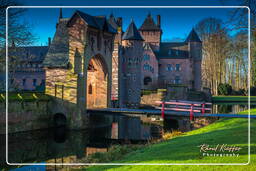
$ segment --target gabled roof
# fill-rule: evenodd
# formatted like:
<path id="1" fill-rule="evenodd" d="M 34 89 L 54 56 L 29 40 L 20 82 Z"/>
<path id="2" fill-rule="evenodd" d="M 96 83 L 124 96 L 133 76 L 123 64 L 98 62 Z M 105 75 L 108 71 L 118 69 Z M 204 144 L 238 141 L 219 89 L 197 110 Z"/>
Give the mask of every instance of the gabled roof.
<path id="1" fill-rule="evenodd" d="M 165 42 L 160 44 L 160 50 L 155 52 L 156 55 L 159 60 L 159 58 L 176 59 L 181 59 L 188 58 L 188 51 L 186 50 L 179 50 L 184 48 L 181 47 L 187 46 L 187 43 L 185 42 Z"/>
<path id="2" fill-rule="evenodd" d="M 105 16 L 92 16 L 83 12 L 77 10 L 73 15 L 70 20 L 72 20 L 72 18 L 76 15 L 80 16 L 88 25 L 89 26 L 97 29 L 106 31 L 111 33 L 115 33 L 118 31 L 115 28 L 114 29 L 110 23 L 109 24 Z"/>
<path id="3" fill-rule="evenodd" d="M 161 30 L 155 23 L 151 15 L 152 14 L 148 14 L 147 18 L 145 19 L 143 23 L 139 29 L 141 31 L 159 31 Z"/>
<path id="4" fill-rule="evenodd" d="M 137 28 L 134 22 L 133 23 L 133 19 L 132 21 L 124 34 L 122 38 L 124 40 L 139 40 L 143 41 L 144 40 L 137 29 Z"/>
<path id="5" fill-rule="evenodd" d="M 195 28 L 193 28 L 188 36 L 185 41 L 186 42 L 201 42 L 201 41 L 198 35 L 194 29 Z"/>

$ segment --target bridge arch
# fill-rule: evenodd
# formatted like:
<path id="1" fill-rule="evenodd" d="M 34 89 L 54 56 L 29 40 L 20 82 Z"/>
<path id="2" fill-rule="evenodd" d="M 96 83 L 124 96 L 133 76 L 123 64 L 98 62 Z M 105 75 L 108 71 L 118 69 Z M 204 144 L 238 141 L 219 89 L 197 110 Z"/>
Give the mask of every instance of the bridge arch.
<path id="1" fill-rule="evenodd" d="M 67 124 L 67 120 L 66 116 L 62 113 L 55 113 L 53 117 L 54 125 L 56 127 L 66 126 Z"/>
<path id="2" fill-rule="evenodd" d="M 106 108 L 108 105 L 108 100 L 110 91 L 109 84 L 109 75 L 110 73 L 108 69 L 107 63 L 104 58 L 101 54 L 97 54 L 97 55 L 92 56 L 88 62 L 87 71 L 86 95 L 86 106 L 91 109 L 94 108 Z"/>

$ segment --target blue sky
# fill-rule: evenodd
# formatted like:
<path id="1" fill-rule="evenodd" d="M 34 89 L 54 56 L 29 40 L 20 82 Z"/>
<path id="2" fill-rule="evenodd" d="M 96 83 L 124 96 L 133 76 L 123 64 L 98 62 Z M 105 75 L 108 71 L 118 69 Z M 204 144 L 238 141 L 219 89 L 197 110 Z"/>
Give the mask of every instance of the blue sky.
<path id="1" fill-rule="evenodd" d="M 151 7 L 153 8 L 142 8 L 138 9 L 130 8 L 123 9 L 113 8 L 89 9 L 91 8 L 63 8 L 63 17 L 67 18 L 71 17 L 75 10 L 80 10 L 92 15 L 102 15 L 109 16 L 111 12 L 116 17 L 123 17 L 123 29 L 126 29 L 132 18 L 134 19 L 137 27 L 140 27 L 148 13 L 150 12 L 156 21 L 156 15 L 161 14 L 161 26 L 163 30 L 163 40 L 172 40 L 176 38 L 185 38 L 189 33 L 193 26 L 194 26 L 201 20 L 208 17 L 214 17 L 222 19 L 223 21 L 227 21 L 231 10 L 226 8 L 203 8 L 205 9 L 195 8 L 191 9 L 185 8 L 179 8 L 159 9 Z M 141 0 L 117 1 L 110 0 L 106 1 L 100 0 L 89 1 L 73 0 L 49 1 L 51 0 L 37 1 L 24 0 L 21 4 L 31 6 L 31 5 L 38 6 L 65 6 L 69 5 L 76 6 L 89 6 L 93 5 L 98 6 L 125 6 L 129 5 L 133 6 L 137 5 L 150 6 L 156 5 L 159 6 L 166 5 L 170 6 L 185 5 L 189 6 L 193 5 L 206 6 L 235 5 L 240 5 L 235 1 L 225 1 L 224 5 L 221 0 L 184 0 L 176 1 L 150 0 L 146 1 Z M 28 9 L 23 17 L 19 19 L 30 24 L 33 28 L 33 32 L 39 39 L 33 44 L 38 45 L 46 45 L 48 37 L 53 37 L 55 32 L 56 24 L 59 14 L 59 8 L 38 8 L 34 9 Z"/>

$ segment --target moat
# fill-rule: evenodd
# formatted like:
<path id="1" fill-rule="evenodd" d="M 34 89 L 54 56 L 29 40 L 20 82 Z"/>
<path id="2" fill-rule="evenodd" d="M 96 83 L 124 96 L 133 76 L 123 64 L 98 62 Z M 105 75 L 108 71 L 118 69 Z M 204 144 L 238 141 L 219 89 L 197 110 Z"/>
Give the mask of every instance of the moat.
<path id="1" fill-rule="evenodd" d="M 153 140 L 161 139 L 163 132 L 175 130 L 179 130 L 180 128 L 174 120 L 168 120 L 171 122 L 164 122 L 159 118 L 152 117 L 147 121 L 141 117 L 133 117 L 131 116 L 95 114 L 90 116 L 90 125 L 88 129 L 78 131 L 68 130 L 64 127 L 53 128 L 49 129 L 31 131 L 9 134 L 8 138 L 9 144 L 9 163 L 31 163 L 35 162 L 52 163 L 75 163 L 80 159 L 85 158 L 90 155 L 97 152 L 106 152 L 113 145 L 117 144 L 121 145 L 128 144 L 145 144 Z M 245 104 L 219 104 L 217 105 L 213 105 L 213 111 L 217 109 L 219 113 L 230 113 L 242 111 L 249 107 Z M 5 135 L 1 135 L 1 151 L 5 152 Z M 1 154 L 1 163 L 4 163 L 4 156 Z M 255 103 L 250 107 L 255 107 Z"/>

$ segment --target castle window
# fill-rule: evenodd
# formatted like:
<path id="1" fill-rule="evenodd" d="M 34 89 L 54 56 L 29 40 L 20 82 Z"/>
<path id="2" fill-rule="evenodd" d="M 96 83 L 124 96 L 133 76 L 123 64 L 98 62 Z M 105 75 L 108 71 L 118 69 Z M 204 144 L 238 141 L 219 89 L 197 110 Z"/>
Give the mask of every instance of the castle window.
<path id="1" fill-rule="evenodd" d="M 92 86 L 93 85 L 89 84 L 88 89 L 88 94 L 92 94 Z"/>
<path id="2" fill-rule="evenodd" d="M 167 64 L 166 71 L 172 71 L 173 69 L 172 65 L 171 64 Z"/>
<path id="3" fill-rule="evenodd" d="M 38 85 L 35 83 L 37 83 L 37 79 L 33 79 L 33 86 L 34 86 Z"/>
<path id="4" fill-rule="evenodd" d="M 128 95 L 131 96 L 132 90 L 130 89 L 128 89 Z"/>
<path id="5" fill-rule="evenodd" d="M 181 81 L 179 76 L 176 76 L 174 82 L 176 84 L 181 84 Z"/>
<path id="6" fill-rule="evenodd" d="M 26 79 L 23 79 L 22 81 L 22 85 L 25 86 L 26 84 Z"/>
<path id="7" fill-rule="evenodd" d="M 178 50 L 175 51 L 176 56 L 180 55 L 179 54 Z"/>
<path id="8" fill-rule="evenodd" d="M 152 82 L 152 79 L 149 77 L 145 77 L 143 83 L 144 81 L 144 85 L 150 85 L 148 84 Z"/>
<path id="9" fill-rule="evenodd" d="M 132 63 L 132 59 L 130 58 L 128 58 L 128 65 L 131 65 Z"/>
<path id="10" fill-rule="evenodd" d="M 133 81 L 136 81 L 136 74 L 133 74 Z"/>
<path id="11" fill-rule="evenodd" d="M 150 69 L 150 68 L 149 64 L 144 64 L 143 69 L 146 71 Z"/>
<path id="12" fill-rule="evenodd" d="M 175 67 L 176 71 L 180 71 L 181 70 L 180 65 L 181 64 L 176 64 L 176 69 Z"/>
<path id="13" fill-rule="evenodd" d="M 143 56 L 144 61 L 146 61 L 150 60 L 150 56 L 148 54 L 144 54 L 144 58 Z"/>
<path id="14" fill-rule="evenodd" d="M 168 50 L 168 55 L 171 55 L 172 54 L 172 50 L 170 50 L 172 49 Z"/>

